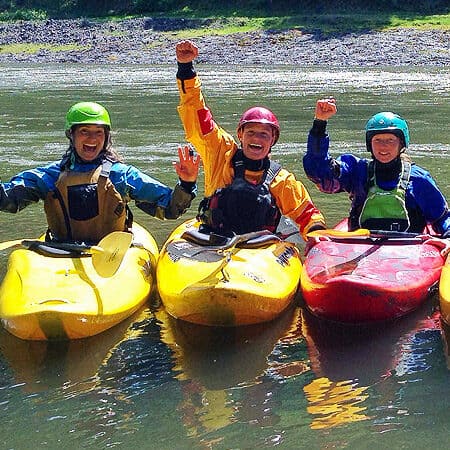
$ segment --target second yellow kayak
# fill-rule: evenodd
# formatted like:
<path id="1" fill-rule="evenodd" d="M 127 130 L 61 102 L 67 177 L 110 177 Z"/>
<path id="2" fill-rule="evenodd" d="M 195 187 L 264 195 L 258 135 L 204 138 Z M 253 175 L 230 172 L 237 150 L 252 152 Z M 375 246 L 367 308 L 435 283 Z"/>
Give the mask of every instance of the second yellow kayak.
<path id="1" fill-rule="evenodd" d="M 299 252 L 294 244 L 282 240 L 275 235 L 262 233 L 261 237 L 245 241 L 245 235 L 242 239 L 238 236 L 212 246 L 208 239 L 208 234 L 204 236 L 205 242 L 200 242 L 202 238 L 198 230 L 199 224 L 195 219 L 182 224 L 174 230 L 162 248 L 157 268 L 157 282 L 159 294 L 168 313 L 176 318 L 198 324 L 216 326 L 234 326 L 261 323 L 275 319 L 291 304 L 297 292 L 302 264 Z"/>

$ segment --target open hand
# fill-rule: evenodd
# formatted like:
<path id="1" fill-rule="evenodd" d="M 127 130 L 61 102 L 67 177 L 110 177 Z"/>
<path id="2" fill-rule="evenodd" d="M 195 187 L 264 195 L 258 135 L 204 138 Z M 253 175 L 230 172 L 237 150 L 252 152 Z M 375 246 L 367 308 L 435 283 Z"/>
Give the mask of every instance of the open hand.
<path id="1" fill-rule="evenodd" d="M 184 40 L 176 43 L 176 57 L 178 62 L 183 63 L 188 63 L 192 61 L 197 58 L 199 53 L 198 48 L 192 41 L 188 40 Z"/>
<path id="2" fill-rule="evenodd" d="M 178 151 L 179 161 L 172 163 L 174 167 L 177 174 L 182 181 L 191 182 L 195 182 L 198 176 L 200 160 L 200 156 L 196 153 L 190 145 L 183 145 L 185 146 L 178 145 Z"/>

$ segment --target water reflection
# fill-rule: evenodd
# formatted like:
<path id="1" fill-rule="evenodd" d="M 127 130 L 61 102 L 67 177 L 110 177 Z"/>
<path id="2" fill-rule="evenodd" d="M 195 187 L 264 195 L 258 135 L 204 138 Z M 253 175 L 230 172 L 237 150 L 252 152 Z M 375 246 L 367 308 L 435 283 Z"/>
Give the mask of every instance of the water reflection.
<path id="1" fill-rule="evenodd" d="M 268 358 L 279 340 L 283 341 L 283 335 L 287 334 L 291 327 L 296 326 L 294 308 L 289 308 L 287 312 L 272 322 L 248 326 L 232 327 L 226 328 L 201 326 L 173 319 L 162 309 L 156 313 L 156 317 L 162 322 L 161 338 L 174 352 L 175 365 L 174 370 L 179 371 L 178 378 L 182 380 L 192 379 L 201 383 L 204 387 L 212 390 L 223 389 L 245 383 L 253 383 L 261 377 L 269 367 Z"/>
<path id="2" fill-rule="evenodd" d="M 30 393 L 47 391 L 60 388 L 71 391 L 88 391 L 94 388 L 100 383 L 99 374 L 101 367 L 107 365 L 109 359 L 119 345 L 126 339 L 130 339 L 136 334 L 130 326 L 134 323 L 144 320 L 148 315 L 148 310 L 142 309 L 116 326 L 104 332 L 100 336 L 83 339 L 62 341 L 33 341 L 20 339 L 12 335 L 2 328 L 0 332 L 0 351 L 13 374 L 15 384 L 21 386 L 24 391 Z"/>
<path id="3" fill-rule="evenodd" d="M 441 325 L 442 329 L 441 334 L 443 345 L 444 356 L 445 356 L 447 364 L 447 367 L 450 371 L 450 326 L 441 321 Z"/>
<path id="4" fill-rule="evenodd" d="M 353 383 L 349 381 L 334 382 L 325 377 L 316 379 L 304 387 L 304 391 L 309 403 L 307 410 L 313 417 L 311 425 L 311 429 L 320 429 L 327 428 L 359 421 L 369 419 L 365 412 L 368 407 L 361 405 L 368 397 L 367 391 L 368 387 L 358 387 L 357 383 Z"/>
<path id="5" fill-rule="evenodd" d="M 375 415 L 370 411 L 371 397 L 375 396 L 392 405 L 399 388 L 397 384 L 402 377 L 407 380 L 416 373 L 429 370 L 431 362 L 428 357 L 433 347 L 429 342 L 439 329 L 439 314 L 436 309 L 437 301 L 434 297 L 417 311 L 403 318 L 388 323 L 366 326 L 351 326 L 332 323 L 317 319 L 306 310 L 302 311 L 302 329 L 306 340 L 312 368 L 317 378 L 303 388 L 309 403 L 307 410 L 313 417 L 311 428 L 316 429 L 333 427 L 359 421 L 380 418 L 381 409 L 385 413 L 393 410 L 381 408 Z M 388 382 L 390 377 L 394 377 L 394 383 Z"/>
<path id="6" fill-rule="evenodd" d="M 274 412 L 275 391 L 278 380 L 297 375 L 309 370 L 307 363 L 302 361 L 283 361 L 283 357 L 274 359 L 273 355 L 280 346 L 292 344 L 302 339 L 298 327 L 298 308 L 291 308 L 278 319 L 269 323 L 248 326 L 225 328 L 201 326 L 177 320 L 171 317 L 162 309 L 155 314 L 161 324 L 161 339 L 173 350 L 174 370 L 182 384 L 183 400 L 178 408 L 182 414 L 183 420 L 191 435 L 201 436 L 205 433 L 217 430 L 236 422 L 256 421 L 260 426 L 272 425 L 279 420 Z"/>
<path id="7" fill-rule="evenodd" d="M 303 314 L 303 333 L 308 342 L 309 353 L 313 370 L 319 376 L 324 376 L 333 381 L 341 381 L 346 380 L 359 382 L 364 385 L 370 385 L 386 377 L 391 376 L 394 370 L 398 371 L 408 353 L 406 346 L 416 343 L 411 341 L 421 330 L 438 329 L 435 311 L 433 317 L 429 316 L 431 308 L 436 309 L 436 299 L 433 298 L 419 309 L 411 314 L 395 321 L 369 326 L 348 326 L 326 322 L 315 318 L 305 310 Z M 343 359 L 346 363 L 342 364 Z"/>
<path id="8" fill-rule="evenodd" d="M 105 448 L 118 445 L 141 429 L 146 417 L 158 417 L 158 422 L 173 421 L 169 414 L 159 418 L 162 404 L 166 407 L 171 404 L 170 396 L 174 394 L 177 398 L 173 405 L 178 403 L 177 389 L 172 389 L 173 376 L 171 359 L 167 348 L 160 340 L 160 330 L 151 310 L 144 308 L 122 323 L 94 337 L 80 340 L 63 342 L 45 342 L 23 341 L 3 331 L 0 336 L 0 368 L 2 372 L 0 408 L 8 419 L 2 423 L 3 444 L 8 448 L 30 448 L 35 438 L 39 445 L 56 448 L 66 447 L 72 439 L 82 440 L 85 447 Z M 29 421 L 30 433 L 13 433 L 19 422 L 22 429 Z"/>
<path id="9" fill-rule="evenodd" d="M 426 310 L 375 330 L 344 332 L 312 322 L 299 307 L 267 326 L 227 336 L 176 325 L 149 310 L 128 326 L 124 324 L 88 342 L 70 343 L 58 348 L 8 340 L 17 339 L 0 334 L 0 409 L 2 413 L 2 443 L 5 448 L 125 447 L 196 448 L 267 448 L 281 445 L 285 448 L 374 448 L 442 446 L 448 439 L 448 348 L 444 350 L 439 327 L 432 312 Z M 363 127 L 366 119 L 379 110 L 394 109 L 407 117 L 411 127 L 411 157 L 433 174 L 442 190 L 450 199 L 450 180 L 448 118 L 450 114 L 450 73 L 448 69 L 410 68 L 373 69 L 278 67 L 242 67 L 237 71 L 215 67 L 201 67 L 208 98 L 219 123 L 234 131 L 240 111 L 257 102 L 266 104 L 278 113 L 282 128 L 281 139 L 272 153 L 303 180 L 330 224 L 336 223 L 348 209 L 347 195 L 324 196 L 306 181 L 301 164 L 316 99 L 323 95 L 335 95 L 341 109 L 329 129 L 336 151 L 349 151 L 365 156 Z M 59 158 L 67 146 L 63 131 L 63 117 L 69 105 L 86 97 L 103 101 L 112 111 L 115 143 L 128 161 L 172 186 L 177 182 L 170 163 L 184 135 L 176 111 L 178 99 L 175 83 L 175 67 L 44 65 L 0 66 L 0 136 L 1 180 L 6 180 L 20 170 Z M 17 215 L 0 214 L 2 240 L 34 237 L 45 231 L 42 205 L 33 205 Z M 160 245 L 179 222 L 159 221 L 149 218 L 134 208 L 135 219 L 151 230 Z M 0 276 L 4 275 L 8 252 L 0 253 Z M 196 204 L 183 220 L 196 214 Z"/>

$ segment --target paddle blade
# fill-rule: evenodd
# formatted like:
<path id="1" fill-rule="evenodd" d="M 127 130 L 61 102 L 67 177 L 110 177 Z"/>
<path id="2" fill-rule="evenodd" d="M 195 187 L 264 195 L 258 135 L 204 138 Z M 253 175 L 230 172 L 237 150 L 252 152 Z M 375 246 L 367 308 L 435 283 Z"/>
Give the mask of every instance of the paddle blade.
<path id="1" fill-rule="evenodd" d="M 117 231 L 109 234 L 100 241 L 97 246 L 92 247 L 92 263 L 94 268 L 99 275 L 106 278 L 113 276 L 119 268 L 127 251 L 130 247 L 133 237 L 131 233 Z"/>
<path id="2" fill-rule="evenodd" d="M 22 244 L 23 239 L 19 239 L 19 240 L 8 241 L 2 242 L 0 244 L 0 251 L 11 248 L 21 246 Z"/>

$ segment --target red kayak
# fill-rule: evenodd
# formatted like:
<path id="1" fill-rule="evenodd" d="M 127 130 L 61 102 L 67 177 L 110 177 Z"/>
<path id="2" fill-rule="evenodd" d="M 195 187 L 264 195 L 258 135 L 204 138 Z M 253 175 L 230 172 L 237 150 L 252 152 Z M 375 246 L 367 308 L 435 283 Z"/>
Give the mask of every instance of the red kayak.
<path id="1" fill-rule="evenodd" d="M 345 222 L 343 221 L 334 229 L 317 232 L 322 240 L 313 246 L 305 259 L 301 277 L 301 287 L 305 305 L 315 316 L 334 321 L 349 323 L 364 323 L 389 320 L 402 316 L 418 308 L 437 288 L 445 258 L 441 254 L 441 240 L 434 237 L 409 233 L 360 230 L 353 232 L 342 231 Z"/>

